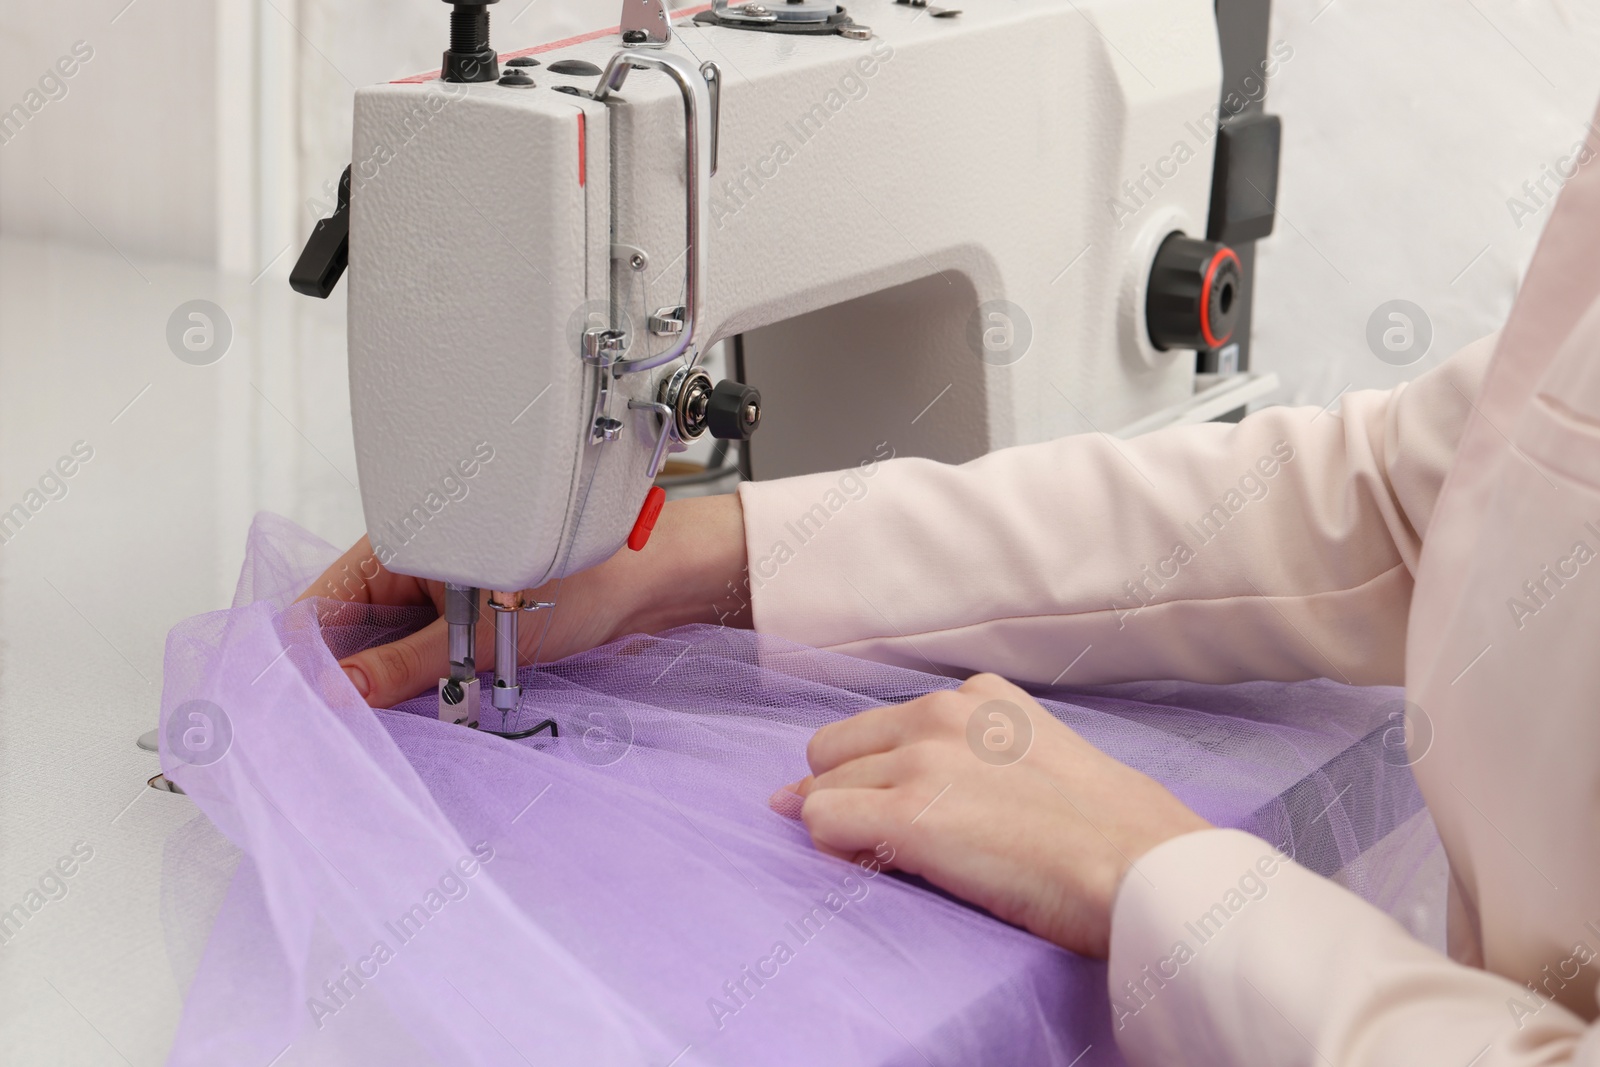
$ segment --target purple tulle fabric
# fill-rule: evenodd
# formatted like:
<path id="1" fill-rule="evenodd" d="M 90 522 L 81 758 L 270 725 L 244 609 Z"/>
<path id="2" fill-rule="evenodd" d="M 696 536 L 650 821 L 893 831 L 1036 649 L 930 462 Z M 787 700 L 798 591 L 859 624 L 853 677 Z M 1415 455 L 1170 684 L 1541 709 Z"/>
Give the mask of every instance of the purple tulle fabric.
<path id="1" fill-rule="evenodd" d="M 336 657 L 414 629 L 432 614 L 410 609 L 289 605 L 338 553 L 285 520 L 263 515 L 253 529 L 233 608 L 184 621 L 167 642 L 162 764 L 231 846 L 204 825 L 168 843 L 166 905 L 173 916 L 208 916 L 171 1062 L 180 1065 L 416 1064 L 653 1065 L 1093 1065 L 1119 1062 L 1103 964 L 1070 954 L 915 881 L 818 855 L 801 825 L 767 808 L 770 793 L 805 773 L 804 746 L 815 728 L 880 703 L 903 701 L 957 682 L 710 626 L 628 638 L 558 663 L 525 669 L 521 727 L 554 717 L 561 736 L 510 741 L 434 720 L 431 695 L 388 712 L 367 709 L 336 665 Z M 1159 779 L 1209 821 L 1251 830 L 1396 914 L 1414 910 L 1434 892 L 1427 871 L 1436 842 L 1395 737 L 1400 692 L 1315 683 L 1218 686 L 1160 683 L 1041 693 L 1045 707 L 1100 748 Z M 231 872 L 224 898 L 208 910 L 185 901 L 200 871 Z M 196 708 L 212 708 L 201 759 L 181 740 Z M 1401 826 L 1412 827 L 1403 849 L 1382 846 Z"/>

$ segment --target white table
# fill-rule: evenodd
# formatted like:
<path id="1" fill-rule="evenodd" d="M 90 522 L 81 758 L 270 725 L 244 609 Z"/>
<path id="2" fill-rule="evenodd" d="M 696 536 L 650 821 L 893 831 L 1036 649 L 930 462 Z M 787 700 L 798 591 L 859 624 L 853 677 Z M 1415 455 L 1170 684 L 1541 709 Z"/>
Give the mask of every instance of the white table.
<path id="1" fill-rule="evenodd" d="M 163 847 L 199 814 L 188 798 L 146 788 L 159 763 L 134 740 L 157 723 L 165 634 L 180 618 L 229 605 L 252 515 L 274 510 L 339 544 L 362 533 L 347 396 L 343 287 L 326 303 L 299 297 L 281 277 L 293 249 L 258 283 L 193 268 L 126 260 L 114 251 L 0 240 L 0 513 L 19 502 L 78 440 L 93 447 L 93 458 L 66 481 L 66 496 L 46 502 L 0 549 L 0 913 L 20 902 L 79 841 L 94 851 L 66 880 L 67 894 L 40 906 L 0 950 L 0 1064 L 153 1065 L 164 1062 L 180 1014 L 190 957 L 208 931 L 163 926 Z M 211 365 L 186 364 L 168 348 L 167 321 L 177 307 L 193 298 L 213 301 L 232 319 L 233 337 L 226 355 Z M 221 874 L 177 892 L 191 918 L 172 912 L 174 885 L 168 884 L 168 926 L 193 921 L 196 894 L 215 893 L 225 881 Z"/>

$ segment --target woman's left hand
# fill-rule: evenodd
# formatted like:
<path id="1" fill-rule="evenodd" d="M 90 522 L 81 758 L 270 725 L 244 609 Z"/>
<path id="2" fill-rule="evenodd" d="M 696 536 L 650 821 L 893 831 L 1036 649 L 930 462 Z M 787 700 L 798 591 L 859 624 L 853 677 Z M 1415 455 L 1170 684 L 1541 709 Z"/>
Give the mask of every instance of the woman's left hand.
<path id="1" fill-rule="evenodd" d="M 1124 876 L 1136 877 L 1139 858 L 1162 841 L 1209 826 L 1157 782 L 1098 751 L 1016 686 L 995 675 L 974 675 L 957 690 L 936 692 L 902 705 L 876 708 L 820 729 L 806 752 L 813 774 L 773 796 L 772 807 L 791 814 L 802 797 L 801 817 L 820 851 L 853 861 L 892 851 L 892 867 L 920 876 L 1006 920 L 1073 951 L 1103 959 L 1109 951 L 1111 906 Z"/>

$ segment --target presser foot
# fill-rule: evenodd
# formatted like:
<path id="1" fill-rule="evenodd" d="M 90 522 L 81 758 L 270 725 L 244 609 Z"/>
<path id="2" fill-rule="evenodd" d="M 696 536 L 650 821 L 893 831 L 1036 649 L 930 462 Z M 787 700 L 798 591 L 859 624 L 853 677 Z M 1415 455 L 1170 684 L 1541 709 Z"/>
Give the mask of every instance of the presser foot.
<path id="1" fill-rule="evenodd" d="M 475 728 L 479 725 L 480 681 L 476 678 L 464 681 L 459 679 L 445 678 L 438 682 L 438 712 L 440 721 L 457 725 L 464 725 Z"/>
<path id="2" fill-rule="evenodd" d="M 490 735 L 512 740 L 520 740 L 547 732 L 551 738 L 559 738 L 559 724 L 553 719 L 545 719 L 527 729 L 516 731 L 489 730 L 481 725 L 478 712 L 481 689 L 479 678 L 466 681 L 446 678 L 440 680 L 438 690 L 439 720 L 455 725 L 463 725 Z M 505 687 L 494 687 L 497 691 L 492 694 L 492 703 L 501 713 L 503 723 L 514 715 L 518 704 L 514 702 L 503 708 L 500 700 L 511 695 L 505 691 Z M 520 701 L 520 686 L 515 698 Z"/>

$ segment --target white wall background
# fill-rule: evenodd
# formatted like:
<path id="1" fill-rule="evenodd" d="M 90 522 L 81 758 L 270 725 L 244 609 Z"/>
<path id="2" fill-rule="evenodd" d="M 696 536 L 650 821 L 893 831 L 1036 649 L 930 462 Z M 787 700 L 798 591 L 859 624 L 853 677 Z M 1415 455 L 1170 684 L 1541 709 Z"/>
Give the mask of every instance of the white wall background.
<path id="1" fill-rule="evenodd" d="M 1256 366 L 1277 371 L 1286 384 L 1281 399 L 1322 405 L 1346 388 L 1386 387 L 1414 375 L 1502 324 L 1549 210 L 1515 224 L 1505 202 L 1584 137 L 1600 93 L 1600 4 L 1580 0 L 1276 0 L 1273 35 L 1295 48 L 1269 89 L 1268 106 L 1284 118 L 1284 137 L 1277 231 L 1260 249 L 1256 313 Z M 1412 367 L 1393 367 L 1374 357 L 1365 340 L 1367 319 L 1379 305 L 1397 297 L 1415 302 L 1430 316 L 1435 334 L 1430 354 Z"/>
<path id="2" fill-rule="evenodd" d="M 1600 4 L 1569 0 L 1277 0 L 1272 37 L 1295 48 L 1271 85 L 1268 103 L 1286 122 L 1278 233 L 1261 248 L 1256 327 L 1258 367 L 1280 373 L 1284 399 L 1323 404 L 1347 388 L 1383 386 L 1413 375 L 1501 323 L 1548 211 L 1517 226 L 1505 202 L 1580 138 L 1600 93 Z M 285 274 L 330 182 L 346 162 L 353 88 L 436 66 L 446 38 L 446 6 L 436 0 L 132 0 L 91 0 L 64 6 L 5 0 L 0 12 L 0 111 L 20 101 L 79 39 L 94 47 L 94 58 L 0 150 L 0 231 L 111 246 L 136 264 L 165 258 L 215 264 L 244 275 Z M 496 45 L 505 51 L 616 22 L 618 0 L 504 0 L 494 9 Z M 1392 298 L 1411 299 L 1428 313 L 1436 333 L 1430 354 L 1410 368 L 1389 367 L 1367 349 L 1364 330 L 1374 307 Z"/>
<path id="3" fill-rule="evenodd" d="M 97 243 L 96 228 L 127 255 L 209 260 L 215 255 L 217 182 L 217 67 L 213 59 L 221 4 L 206 0 L 140 0 L 123 12 L 124 0 L 94 0 L 65 4 L 4 0 L 0 5 L 0 113 L 22 103 L 78 40 L 93 48 L 93 58 L 66 82 L 66 96 L 45 104 L 16 135 L 0 144 L 0 231 L 25 235 L 58 235 Z"/>

